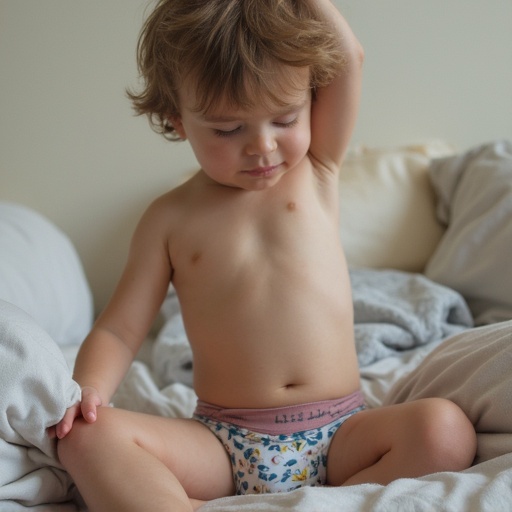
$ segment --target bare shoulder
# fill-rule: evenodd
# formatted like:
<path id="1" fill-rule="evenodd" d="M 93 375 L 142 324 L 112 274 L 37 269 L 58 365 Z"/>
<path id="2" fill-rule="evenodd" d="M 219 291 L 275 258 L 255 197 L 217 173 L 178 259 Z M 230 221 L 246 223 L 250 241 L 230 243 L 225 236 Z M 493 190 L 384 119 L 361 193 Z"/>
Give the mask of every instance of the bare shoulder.
<path id="1" fill-rule="evenodd" d="M 199 186 L 198 184 L 197 173 L 185 182 L 154 199 L 147 208 L 142 217 L 141 222 L 145 223 L 156 224 L 164 223 L 166 225 L 170 225 L 174 221 L 179 222 L 182 216 L 186 214 L 186 209 L 188 208 L 193 196 L 198 194 Z"/>
<path id="2" fill-rule="evenodd" d="M 130 246 L 128 265 L 131 269 L 143 266 L 141 262 L 146 266 L 161 267 L 162 271 L 166 271 L 169 264 L 169 244 L 180 225 L 183 225 L 183 220 L 186 215 L 184 211 L 187 203 L 186 196 L 188 187 L 184 184 L 165 193 L 154 199 L 147 207 L 140 218 L 133 234 Z"/>

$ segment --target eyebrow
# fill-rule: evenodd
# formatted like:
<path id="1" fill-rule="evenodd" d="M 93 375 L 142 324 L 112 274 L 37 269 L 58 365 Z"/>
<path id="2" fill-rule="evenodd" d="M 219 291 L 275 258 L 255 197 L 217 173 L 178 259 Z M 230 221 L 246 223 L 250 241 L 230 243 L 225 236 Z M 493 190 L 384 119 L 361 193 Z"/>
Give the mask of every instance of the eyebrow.
<path id="1" fill-rule="evenodd" d="M 302 110 L 308 102 L 308 98 L 300 103 L 287 105 L 280 110 L 272 114 L 272 117 L 278 117 L 287 115 Z M 210 115 L 206 114 L 202 116 L 205 121 L 215 123 L 226 123 L 230 122 L 239 121 L 241 117 L 232 116 L 214 115 Z"/>

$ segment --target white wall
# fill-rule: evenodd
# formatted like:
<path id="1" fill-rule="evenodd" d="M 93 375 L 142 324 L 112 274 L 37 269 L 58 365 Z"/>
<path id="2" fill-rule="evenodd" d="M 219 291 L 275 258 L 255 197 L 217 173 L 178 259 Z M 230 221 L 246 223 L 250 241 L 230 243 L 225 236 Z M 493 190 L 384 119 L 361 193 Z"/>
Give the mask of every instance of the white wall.
<path id="1" fill-rule="evenodd" d="M 504 137 L 512 139 L 512 0 L 337 0 L 365 48 L 366 56 L 362 103 L 358 126 L 353 140 L 372 145 L 396 144 L 403 141 L 430 138 L 443 138 L 462 150 L 474 145 Z"/>
<path id="2" fill-rule="evenodd" d="M 79 250 L 94 290 L 98 308 L 103 306 L 120 273 L 134 225 L 148 201 L 177 182 L 182 174 L 196 166 L 187 144 L 169 144 L 150 130 L 145 118 L 134 118 L 123 88 L 136 84 L 135 45 L 147 1 L 139 0 L 0 0 L 0 199 L 18 201 L 40 210 L 69 234 Z M 365 76 L 360 118 L 352 141 L 369 145 L 394 145 L 441 137 L 461 149 L 500 137 L 512 138 L 512 0 L 336 0 L 364 45 L 366 53 Z"/>
<path id="3" fill-rule="evenodd" d="M 134 224 L 149 201 L 175 184 L 178 176 L 196 164 L 186 144 L 170 144 L 150 130 L 146 118 L 133 117 L 130 103 L 124 94 L 125 86 L 136 84 L 135 44 L 144 14 L 145 0 L 0 0 L 0 199 L 16 200 L 42 211 L 70 235 L 78 248 L 95 292 L 97 307 L 103 306 L 121 272 Z"/>

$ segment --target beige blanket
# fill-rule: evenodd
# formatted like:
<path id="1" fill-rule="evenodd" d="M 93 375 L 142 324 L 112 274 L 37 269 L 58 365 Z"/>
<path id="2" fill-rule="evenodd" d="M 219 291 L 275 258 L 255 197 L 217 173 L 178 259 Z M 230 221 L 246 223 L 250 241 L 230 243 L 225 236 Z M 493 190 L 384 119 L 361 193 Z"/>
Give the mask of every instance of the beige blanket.
<path id="1" fill-rule="evenodd" d="M 457 403 L 466 413 L 475 426 L 478 438 L 477 463 L 512 452 L 512 320 L 466 331 L 447 340 L 430 354 L 415 370 L 397 382 L 386 397 L 384 403 L 391 404 L 428 397 L 445 397 Z"/>

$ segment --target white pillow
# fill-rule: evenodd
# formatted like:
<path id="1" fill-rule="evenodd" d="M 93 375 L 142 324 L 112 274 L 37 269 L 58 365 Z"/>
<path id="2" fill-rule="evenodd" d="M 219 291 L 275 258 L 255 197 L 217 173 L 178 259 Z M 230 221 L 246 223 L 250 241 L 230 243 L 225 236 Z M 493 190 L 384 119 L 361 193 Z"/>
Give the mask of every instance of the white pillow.
<path id="1" fill-rule="evenodd" d="M 425 273 L 429 278 L 456 290 L 464 296 L 478 325 L 512 319 L 512 142 L 499 141 L 478 147 L 464 154 L 434 162 L 430 170 L 432 180 L 438 195 L 438 217 L 449 226 L 427 267 Z"/>
<path id="2" fill-rule="evenodd" d="M 433 141 L 424 145 L 384 149 L 361 149 L 349 152 L 342 167 L 340 175 L 340 210 L 341 236 L 349 266 L 356 267 L 391 268 L 406 271 L 421 272 L 437 245 L 444 231 L 435 214 L 435 195 L 428 177 L 428 167 L 432 158 L 453 154 L 453 149 L 445 143 Z"/>
<path id="3" fill-rule="evenodd" d="M 92 326 L 93 311 L 92 296 L 81 263 L 73 245 L 65 234 L 40 214 L 21 205 L 7 202 L 0 202 L 0 299 L 15 305 L 29 314 L 58 344 L 62 345 L 81 342 Z"/>

